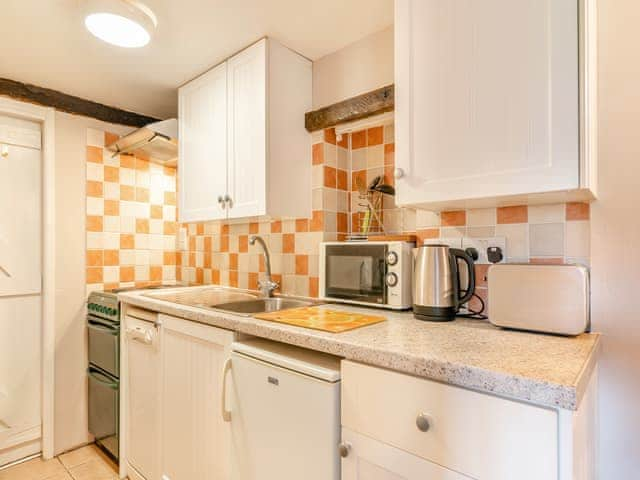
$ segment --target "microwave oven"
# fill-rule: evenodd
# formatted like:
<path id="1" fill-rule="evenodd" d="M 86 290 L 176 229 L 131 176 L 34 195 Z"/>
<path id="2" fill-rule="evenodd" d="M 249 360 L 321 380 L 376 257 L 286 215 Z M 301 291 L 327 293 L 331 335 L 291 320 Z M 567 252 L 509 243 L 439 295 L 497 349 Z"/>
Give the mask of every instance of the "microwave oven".
<path id="1" fill-rule="evenodd" d="M 413 243 L 401 241 L 364 241 L 362 242 L 322 242 L 320 249 L 319 282 L 319 294 L 322 299 L 328 301 L 399 310 L 412 308 L 412 299 Z"/>

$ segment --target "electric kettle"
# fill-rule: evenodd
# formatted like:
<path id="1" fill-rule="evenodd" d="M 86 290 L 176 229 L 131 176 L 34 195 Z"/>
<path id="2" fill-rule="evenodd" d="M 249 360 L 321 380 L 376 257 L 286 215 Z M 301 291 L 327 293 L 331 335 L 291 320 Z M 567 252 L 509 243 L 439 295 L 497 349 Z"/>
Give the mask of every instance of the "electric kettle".
<path id="1" fill-rule="evenodd" d="M 474 262 L 471 256 L 461 249 L 450 248 L 446 245 L 422 245 L 417 248 L 414 265 L 413 308 L 415 318 L 423 320 L 436 321 L 449 321 L 454 319 L 461 306 L 472 298 L 475 288 L 475 277 Z M 468 286 L 465 292 L 460 286 L 460 279 L 459 260 L 463 261 L 466 265 L 468 276 Z"/>

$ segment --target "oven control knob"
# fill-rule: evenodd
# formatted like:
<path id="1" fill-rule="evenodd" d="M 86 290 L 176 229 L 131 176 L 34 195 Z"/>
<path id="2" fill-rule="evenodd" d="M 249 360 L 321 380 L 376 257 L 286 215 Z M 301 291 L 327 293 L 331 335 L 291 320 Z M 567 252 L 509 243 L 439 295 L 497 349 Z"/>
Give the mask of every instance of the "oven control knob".
<path id="1" fill-rule="evenodd" d="M 396 286 L 398 282 L 398 278 L 396 274 L 392 272 L 386 275 L 385 281 L 387 286 L 392 287 Z"/>
<path id="2" fill-rule="evenodd" d="M 396 252 L 395 252 L 392 251 L 387 253 L 386 260 L 387 264 L 392 266 L 397 264 L 398 262 L 398 256 Z"/>

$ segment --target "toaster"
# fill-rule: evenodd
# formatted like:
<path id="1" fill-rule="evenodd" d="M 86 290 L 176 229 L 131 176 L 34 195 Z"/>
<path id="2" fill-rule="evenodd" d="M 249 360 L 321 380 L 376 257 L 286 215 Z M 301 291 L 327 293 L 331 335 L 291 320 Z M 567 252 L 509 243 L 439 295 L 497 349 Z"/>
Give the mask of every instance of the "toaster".
<path id="1" fill-rule="evenodd" d="M 489 321 L 496 326 L 515 329 L 564 335 L 578 335 L 590 329 L 590 293 L 588 268 L 578 265 L 496 264 L 488 269 L 488 285 Z"/>

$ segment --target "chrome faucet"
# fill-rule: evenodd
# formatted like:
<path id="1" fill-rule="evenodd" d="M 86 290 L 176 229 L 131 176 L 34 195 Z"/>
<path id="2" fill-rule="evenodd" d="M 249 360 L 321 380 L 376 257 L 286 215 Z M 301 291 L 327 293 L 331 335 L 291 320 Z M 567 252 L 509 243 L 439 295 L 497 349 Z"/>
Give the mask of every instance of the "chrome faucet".
<path id="1" fill-rule="evenodd" d="M 252 246 L 257 242 L 262 248 L 265 261 L 265 279 L 258 282 L 259 288 L 262 293 L 265 297 L 269 297 L 273 296 L 273 291 L 279 286 L 277 282 L 273 281 L 271 275 L 271 271 L 270 256 L 268 248 L 263 238 L 257 235 L 253 235 L 249 238 L 249 242 Z"/>

